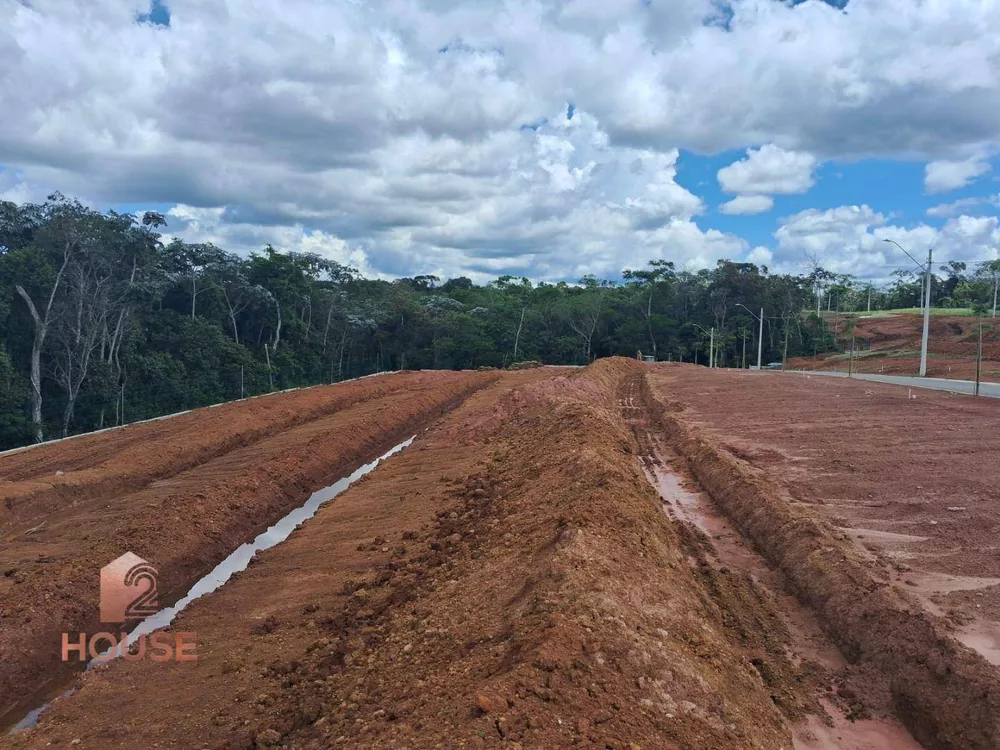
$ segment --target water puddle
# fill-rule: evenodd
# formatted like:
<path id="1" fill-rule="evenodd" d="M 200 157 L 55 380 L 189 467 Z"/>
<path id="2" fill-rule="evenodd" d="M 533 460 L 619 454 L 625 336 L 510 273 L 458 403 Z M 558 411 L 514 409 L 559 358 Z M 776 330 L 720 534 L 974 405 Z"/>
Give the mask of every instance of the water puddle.
<path id="1" fill-rule="evenodd" d="M 747 545 L 738 531 L 717 509 L 709 497 L 656 456 L 646 466 L 647 477 L 659 492 L 666 512 L 680 521 L 694 525 L 710 538 L 719 563 L 748 572 L 757 583 L 767 589 L 780 605 L 780 613 L 793 636 L 794 648 L 787 656 L 793 664 L 799 664 L 806 660 L 814 661 L 835 672 L 847 665 L 845 659 L 823 634 L 814 615 L 783 591 L 781 583 L 760 556 Z"/>
<path id="2" fill-rule="evenodd" d="M 793 750 L 890 750 L 922 750 L 922 746 L 915 741 L 903 728 L 891 722 L 880 720 L 861 720 L 849 721 L 833 706 L 821 700 L 824 708 L 833 721 L 833 726 L 829 726 L 815 716 L 809 716 L 805 722 L 793 729 Z"/>
<path id="3" fill-rule="evenodd" d="M 781 577 L 770 569 L 764 560 L 746 544 L 738 531 L 718 510 L 709 496 L 663 460 L 669 450 L 653 444 L 642 462 L 648 479 L 660 494 L 664 511 L 678 520 L 694 525 L 710 538 L 718 563 L 747 573 L 772 596 L 792 638 L 787 655 L 792 664 L 799 665 L 806 661 L 815 662 L 835 673 L 847 666 L 846 660 L 821 629 L 814 613 L 785 592 Z M 848 720 L 841 711 L 821 696 L 817 696 L 828 718 L 809 716 L 805 721 L 793 728 L 793 750 L 923 750 L 900 723 L 889 720 Z M 860 529 L 845 529 L 845 532 L 865 533 Z"/>
<path id="4" fill-rule="evenodd" d="M 256 553 L 270 548 L 285 540 L 301 524 L 313 517 L 321 506 L 343 492 L 352 484 L 373 470 L 383 461 L 407 447 L 414 441 L 414 436 L 394 447 L 370 463 L 363 465 L 348 476 L 312 494 L 303 505 L 289 513 L 255 538 L 252 542 L 246 543 L 237 548 L 210 572 L 195 583 L 185 596 L 172 606 L 165 608 L 143 620 L 127 637 L 127 645 L 135 643 L 140 637 L 169 626 L 173 619 L 193 601 L 220 588 L 237 572 L 245 570 Z M 34 727 L 42 714 L 52 703 L 48 702 L 29 713 L 10 730 L 10 735 Z M 93 667 L 114 660 L 119 655 L 107 658 L 110 650 L 102 653 L 99 659 L 91 660 L 86 667 L 88 671 Z M 59 697 L 67 697 L 74 692 L 75 688 L 64 693 Z"/>
<path id="5" fill-rule="evenodd" d="M 960 642 L 978 652 L 986 661 L 995 666 L 1000 666 L 1000 625 L 994 622 L 979 620 L 963 627 L 955 636 Z"/>
<path id="6" fill-rule="evenodd" d="M 904 544 L 926 542 L 930 537 L 910 535 L 892 532 L 861 528 L 851 527 L 838 527 L 840 531 L 844 532 L 854 538 L 864 541 L 876 542 L 884 544 L 889 543 Z"/>

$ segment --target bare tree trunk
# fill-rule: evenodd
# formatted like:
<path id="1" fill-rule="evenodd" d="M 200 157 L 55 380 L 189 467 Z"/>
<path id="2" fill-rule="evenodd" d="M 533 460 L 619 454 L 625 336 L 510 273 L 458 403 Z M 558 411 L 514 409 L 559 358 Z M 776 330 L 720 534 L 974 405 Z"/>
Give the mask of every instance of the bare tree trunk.
<path id="1" fill-rule="evenodd" d="M 279 344 L 282 324 L 282 317 L 280 303 L 275 296 L 275 302 L 277 313 L 277 325 L 271 350 L 276 351 Z"/>
<path id="2" fill-rule="evenodd" d="M 519 339 L 523 325 L 526 307 L 522 307 L 519 325 L 516 332 L 513 355 L 513 361 L 517 361 L 517 355 L 518 351 Z"/>
<path id="3" fill-rule="evenodd" d="M 657 354 L 656 343 L 651 323 L 651 304 L 653 296 L 652 289 L 649 295 L 646 314 L 647 324 L 654 360 L 657 360 Z"/>
<path id="4" fill-rule="evenodd" d="M 30 379 L 32 387 L 32 425 L 36 442 L 43 442 L 44 438 L 42 424 L 42 400 L 40 358 L 41 351 L 49 328 L 51 311 L 66 268 L 69 262 L 71 250 L 70 244 L 65 244 L 64 249 L 64 256 L 62 265 L 53 284 L 43 316 L 39 313 L 29 295 L 21 285 L 15 285 L 15 289 L 25 302 L 28 308 L 34 324 L 34 332 L 30 362 Z"/>
<path id="5" fill-rule="evenodd" d="M 268 372 L 269 378 L 269 392 L 272 392 L 274 388 L 273 383 L 273 378 L 269 353 L 269 349 L 267 343 L 265 343 L 264 346 L 267 363 Z"/>
<path id="6" fill-rule="evenodd" d="M 331 303 L 328 312 L 324 331 L 322 351 L 324 354 L 326 350 L 328 342 L 328 336 L 331 323 L 334 306 L 332 302 Z"/>
<path id="7" fill-rule="evenodd" d="M 40 355 L 44 341 L 46 330 L 36 319 L 36 329 L 34 334 L 30 359 L 30 380 L 32 387 L 31 395 L 32 399 L 32 422 L 35 441 L 41 443 L 44 439 L 42 425 L 42 397 L 41 386 Z M 23 291 L 18 286 L 18 292 Z M 33 315 L 34 310 L 32 305 Z"/>
<path id="8" fill-rule="evenodd" d="M 348 326 L 345 324 L 342 334 L 339 349 L 338 380 L 343 380 L 343 369 L 344 355 L 348 334 Z"/>

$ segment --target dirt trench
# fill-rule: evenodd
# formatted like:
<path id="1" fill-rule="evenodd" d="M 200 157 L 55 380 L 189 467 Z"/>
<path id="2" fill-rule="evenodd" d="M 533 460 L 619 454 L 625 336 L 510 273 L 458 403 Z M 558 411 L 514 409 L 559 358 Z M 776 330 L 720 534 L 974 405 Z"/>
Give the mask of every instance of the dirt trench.
<path id="1" fill-rule="evenodd" d="M 757 668 L 791 729 L 794 750 L 921 750 L 921 746 L 897 720 L 888 705 L 870 700 L 861 687 L 869 678 L 851 667 L 822 628 L 814 612 L 788 592 L 788 579 L 758 554 L 691 475 L 684 460 L 658 428 L 643 376 L 637 375 L 627 381 L 619 396 L 619 405 L 640 444 L 639 458 L 647 477 L 660 495 L 664 512 L 672 521 L 688 562 L 710 597 L 710 602 L 747 659 Z"/>
<path id="2" fill-rule="evenodd" d="M 884 693 L 886 703 L 922 745 L 933 750 L 968 750 L 1000 747 L 1000 679 L 994 666 L 950 636 L 944 623 L 874 573 L 878 559 L 864 553 L 823 522 L 796 508 L 785 486 L 720 443 L 684 412 L 682 403 L 656 400 L 643 380 L 644 399 L 652 406 L 654 423 L 684 459 L 689 469 L 726 515 L 769 563 L 785 576 L 791 591 L 818 614 L 820 624 L 855 670 L 854 686 L 878 704 L 878 693 Z"/>
<path id="3" fill-rule="evenodd" d="M 128 550 L 151 562 L 158 570 L 160 606 L 171 605 L 199 578 L 241 543 L 247 541 L 306 499 L 311 492 L 370 460 L 456 406 L 469 395 L 497 380 L 496 374 L 436 373 L 434 377 L 416 378 L 411 387 L 376 398 L 355 399 L 352 405 L 285 430 L 277 425 L 267 437 L 104 502 L 82 503 L 49 517 L 49 523 L 34 534 L 9 537 L 0 553 L 2 612 L 0 616 L 0 725 L 14 723 L 32 706 L 62 689 L 77 667 L 61 662 L 61 634 L 108 630 L 98 620 L 98 581 L 100 568 Z M 214 409 L 203 413 L 210 426 L 215 421 Z M 333 393 L 334 404 L 344 403 Z M 155 442 L 146 449 L 155 453 Z"/>
<path id="4" fill-rule="evenodd" d="M 106 502 L 117 495 L 133 492 L 154 481 L 186 471 L 237 449 L 252 445 L 266 437 L 369 400 L 383 397 L 406 387 L 418 387 L 432 381 L 435 375 L 427 373 L 395 373 L 346 383 L 277 394 L 196 410 L 165 419 L 127 426 L 101 433 L 28 448 L 0 456 L 0 534 L 5 536 L 45 524 L 49 515 L 91 500 Z"/>
<path id="5" fill-rule="evenodd" d="M 37 728 L 0 741 L 0 747 L 33 748 L 78 741 L 79 748 L 158 747 L 263 748 L 614 748 L 788 750 L 793 744 L 788 722 L 769 685 L 687 558 L 690 552 L 637 461 L 641 449 L 617 402 L 618 391 L 639 365 L 616 359 L 569 374 L 526 370 L 474 395 L 319 513 L 288 539 L 223 588 L 182 612 L 175 628 L 197 632 L 200 658 L 194 665 L 120 661 L 86 676 L 76 695 L 56 701 Z"/>

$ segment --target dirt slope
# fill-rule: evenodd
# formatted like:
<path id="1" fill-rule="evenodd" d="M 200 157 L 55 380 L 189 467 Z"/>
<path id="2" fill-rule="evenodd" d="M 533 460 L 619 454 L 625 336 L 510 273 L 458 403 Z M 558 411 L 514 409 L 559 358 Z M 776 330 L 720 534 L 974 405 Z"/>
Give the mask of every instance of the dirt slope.
<path id="1" fill-rule="evenodd" d="M 99 632 L 98 611 L 98 571 L 127 550 L 139 555 L 157 567 L 161 607 L 168 605 L 240 543 L 249 540 L 321 487 L 372 458 L 460 402 L 466 395 L 496 380 L 493 374 L 436 373 L 429 376 L 395 378 L 396 384 L 411 386 L 379 398 L 353 398 L 355 404 L 285 430 L 280 419 L 270 429 L 263 425 L 267 416 L 277 418 L 273 404 L 247 418 L 270 435 L 156 482 L 147 481 L 166 465 L 182 465 L 190 460 L 151 461 L 151 475 L 142 475 L 143 465 L 133 465 L 130 481 L 144 486 L 137 491 L 104 498 L 90 498 L 81 490 L 82 499 L 46 516 L 46 524 L 33 533 L 9 534 L 0 552 L 0 602 L 0 721 L 17 721 L 24 705 L 68 677 L 68 667 L 60 662 L 60 633 Z M 238 410 L 233 409 L 220 426 L 214 409 L 200 412 L 206 419 L 196 449 L 212 443 L 212 429 L 219 428 L 230 444 Z M 309 394 L 313 417 L 324 412 L 322 392 Z M 371 397 L 371 385 L 346 384 L 343 389 Z M 170 424 L 164 454 L 170 454 L 177 427 Z M 337 407 L 345 401 L 334 387 L 327 394 Z M 153 437 L 144 450 L 155 457 L 157 443 Z M 109 458 L 103 465 L 119 466 L 117 459 Z M 241 405 L 256 412 L 253 401 Z M 297 397 L 291 408 L 304 405 Z"/>
<path id="2" fill-rule="evenodd" d="M 856 317 L 856 355 L 853 367 L 856 372 L 904 375 L 916 375 L 919 371 L 919 353 L 921 346 L 923 319 L 920 315 L 903 314 L 887 316 Z M 973 317 L 932 315 L 930 321 L 928 351 L 928 377 L 974 380 L 978 322 Z M 1000 382 L 1000 327 L 994 319 L 984 319 L 982 380 Z M 788 359 L 787 369 L 848 371 L 849 365 L 847 354 L 821 354 L 817 357 L 801 357 Z M 851 337 L 846 331 L 847 318 L 828 315 L 824 317 L 828 327 L 837 332 L 840 348 L 844 352 L 850 349 Z"/>
<path id="3" fill-rule="evenodd" d="M 617 360 L 555 377 L 537 370 L 504 376 L 503 383 L 482 391 L 334 502 L 235 581 L 183 612 L 176 627 L 197 632 L 202 660 L 193 664 L 116 663 L 87 677 L 77 695 L 56 702 L 38 729 L 0 741 L 0 747 L 33 748 L 79 740 L 78 747 L 349 748 L 569 747 L 624 748 L 791 748 L 791 734 L 768 686 L 688 560 L 682 543 L 636 459 L 639 444 L 617 401 L 639 371 L 632 362 Z"/>

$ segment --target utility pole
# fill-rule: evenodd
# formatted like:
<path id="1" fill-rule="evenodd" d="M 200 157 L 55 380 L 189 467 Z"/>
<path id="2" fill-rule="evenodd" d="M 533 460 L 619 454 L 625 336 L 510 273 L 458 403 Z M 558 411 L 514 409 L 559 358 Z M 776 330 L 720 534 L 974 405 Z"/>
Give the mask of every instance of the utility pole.
<path id="1" fill-rule="evenodd" d="M 931 297 L 932 255 L 932 249 L 928 249 L 928 259 L 925 274 L 925 290 L 921 300 L 922 310 L 924 316 L 920 366 L 920 377 L 926 376 L 929 333 L 930 305 Z M 915 263 L 918 267 L 922 266 L 911 254 L 896 241 L 889 239 L 882 240 L 895 245 Z"/>
<path id="2" fill-rule="evenodd" d="M 757 365 L 758 370 L 761 370 L 762 360 L 763 328 L 764 316 L 763 306 L 760 311 L 759 322 L 758 348 Z M 751 310 L 741 303 L 736 303 L 736 306 L 742 307 L 754 317 L 758 318 Z"/>
<path id="3" fill-rule="evenodd" d="M 710 369 L 714 368 L 714 325 L 710 331 L 706 329 L 698 324 L 692 322 L 691 324 L 702 331 L 710 334 L 710 343 L 709 360 L 708 365 Z M 697 354 L 697 348 L 695 351 L 695 357 Z M 694 363 L 697 364 L 697 358 Z"/>
<path id="4" fill-rule="evenodd" d="M 980 390 L 981 373 L 982 353 L 982 313 L 980 312 L 978 320 L 978 335 L 977 350 L 976 373 L 975 396 L 979 396 Z"/>
<path id="5" fill-rule="evenodd" d="M 932 254 L 932 249 L 929 248 L 926 275 L 926 287 L 922 341 L 921 351 L 920 370 L 919 375 L 922 377 L 926 376 L 928 349 L 931 294 Z"/>
<path id="6" fill-rule="evenodd" d="M 760 317 L 759 319 L 760 323 L 759 327 L 758 348 L 757 368 L 760 370 L 762 365 L 762 353 L 764 313 L 764 310 L 762 306 L 760 313 Z"/>
<path id="7" fill-rule="evenodd" d="M 783 353 L 782 358 L 782 371 L 785 371 L 786 367 L 787 357 L 788 343 L 789 327 L 787 318 L 784 321 L 785 326 L 784 339 Z"/>
<path id="8" fill-rule="evenodd" d="M 747 330 L 744 326 L 743 333 L 743 343 L 741 363 L 741 369 L 746 369 L 746 348 L 747 334 Z"/>
<path id="9" fill-rule="evenodd" d="M 852 335 L 850 355 L 849 362 L 849 378 L 853 378 L 853 369 L 854 353 L 855 345 L 856 333 L 852 327 Z"/>

